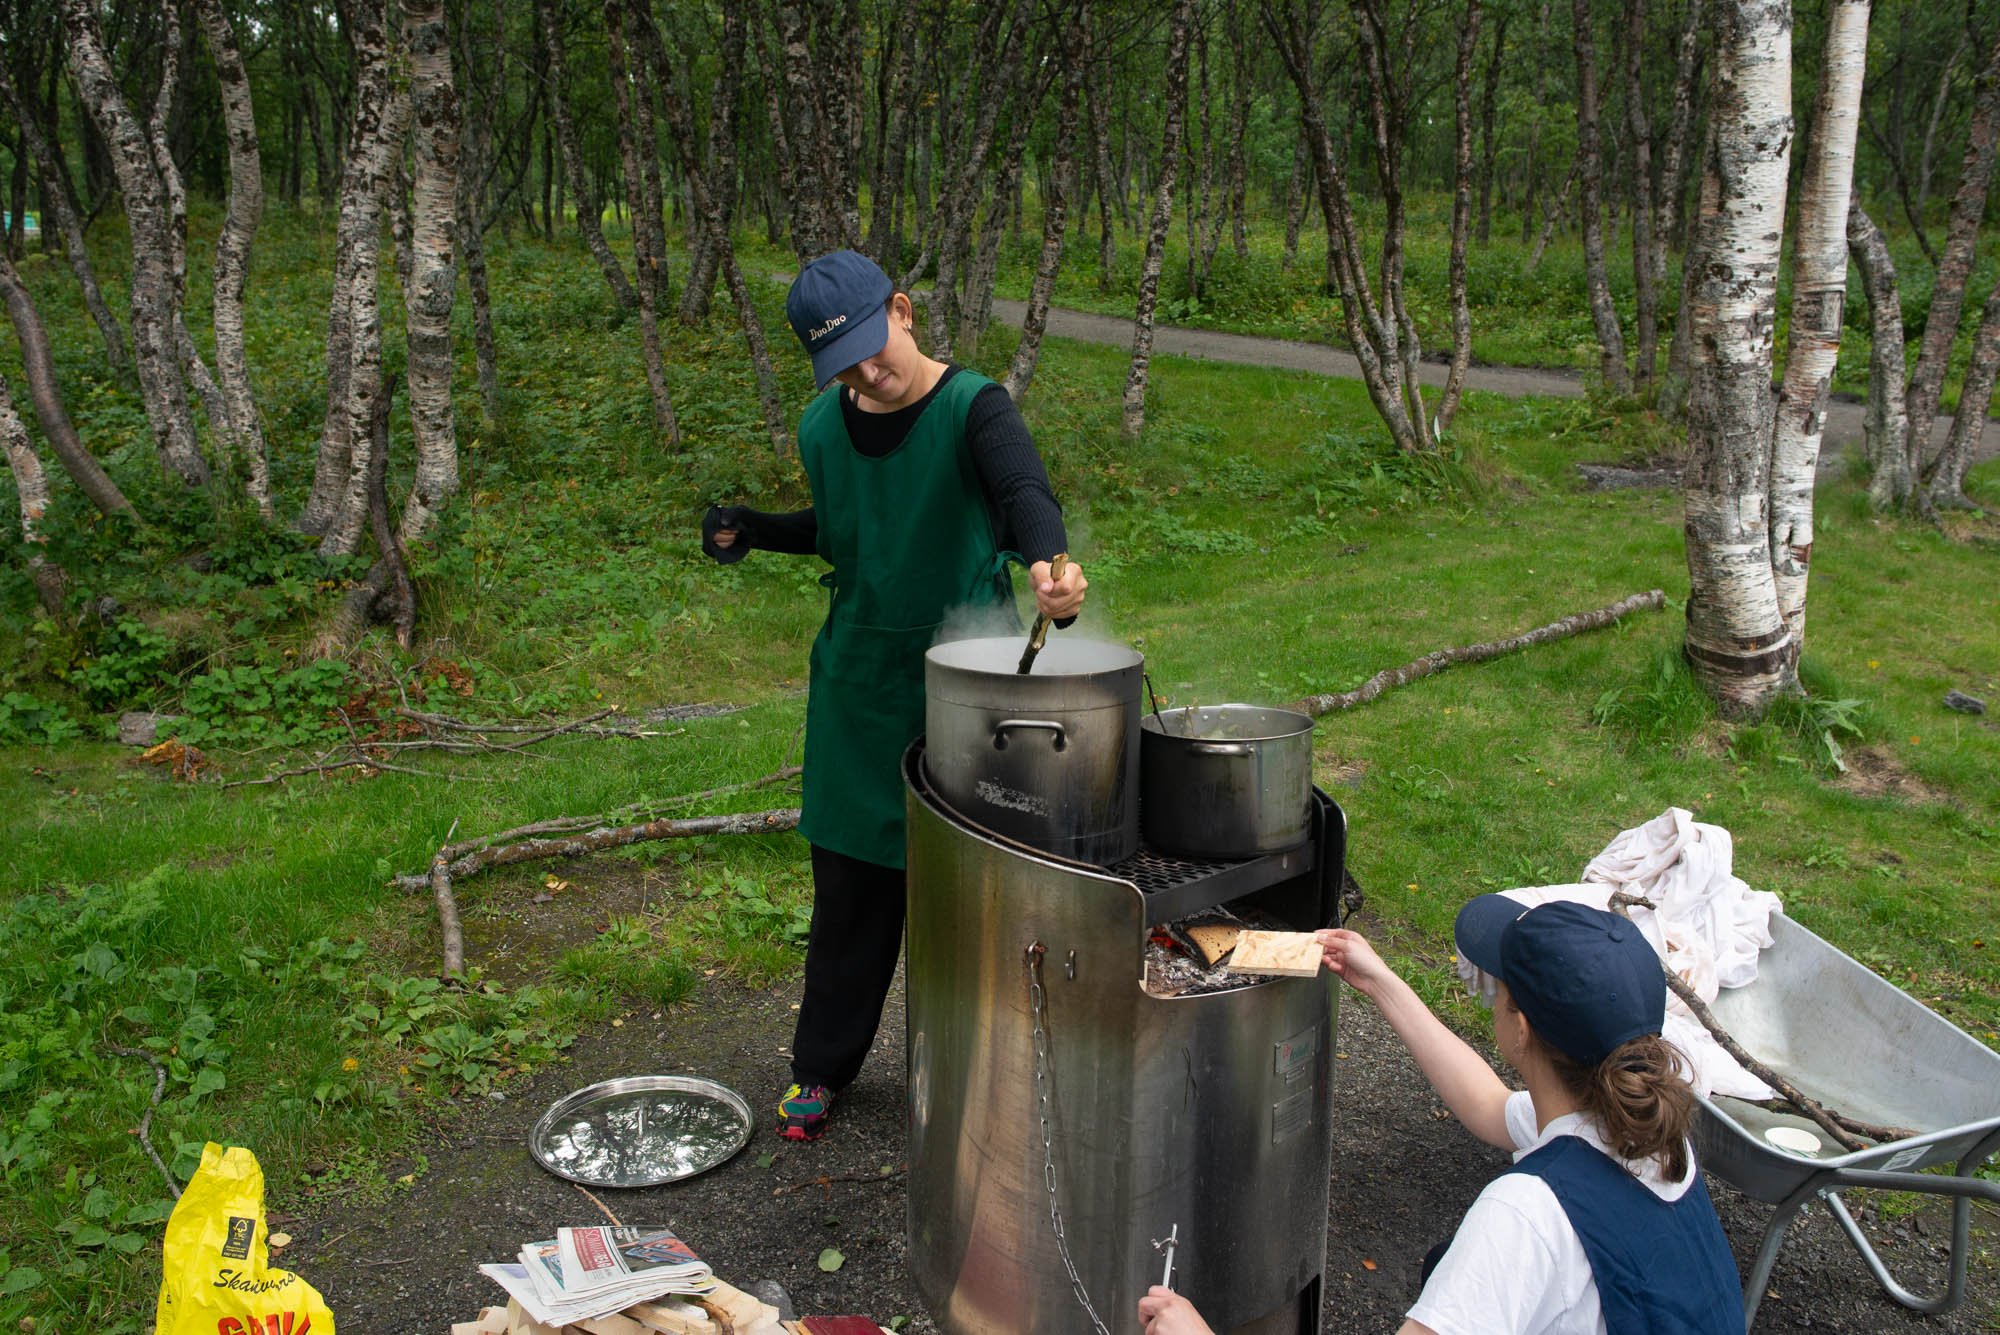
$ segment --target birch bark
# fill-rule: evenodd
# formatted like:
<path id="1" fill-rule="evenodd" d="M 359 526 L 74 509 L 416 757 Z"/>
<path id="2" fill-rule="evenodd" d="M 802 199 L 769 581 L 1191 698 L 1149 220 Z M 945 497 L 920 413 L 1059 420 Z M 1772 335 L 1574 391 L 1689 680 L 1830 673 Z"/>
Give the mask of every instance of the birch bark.
<path id="1" fill-rule="evenodd" d="M 657 216 L 647 202 L 640 126 L 635 109 L 642 100 L 631 79 L 626 56 L 624 5 L 620 0 L 606 0 L 604 7 L 608 62 L 627 206 L 631 211 L 635 275 L 642 339 L 642 355 L 656 430 L 670 448 L 679 445 L 678 425 L 665 372 L 658 317 L 660 256 L 655 252 Z M 643 122 L 650 127 L 650 111 Z"/>
<path id="2" fill-rule="evenodd" d="M 45 331 L 31 297 L 5 253 L 0 246 L 0 291 L 17 334 L 34 412 L 57 457 L 67 473 L 102 514 L 120 513 L 137 518 L 132 505 L 80 440 L 66 412 Z"/>
<path id="3" fill-rule="evenodd" d="M 783 459 L 790 453 L 792 444 L 779 399 L 775 372 L 761 323 L 735 253 L 726 214 L 717 197 L 717 188 L 698 160 L 691 105 L 680 70 L 673 68 L 648 14 L 639 14 L 637 28 L 645 56 L 654 67 L 672 142 L 676 146 L 687 187 L 736 308 L 755 375 L 762 414 L 774 454 Z M 717 161 L 734 162 L 734 146 L 726 128 L 718 142 Z M 733 44 L 725 34 L 725 50 Z M 718 105 L 715 115 L 725 114 Z"/>
<path id="4" fill-rule="evenodd" d="M 1790 633 L 1780 611 L 1770 555 L 1770 510 L 1773 331 L 1791 135 L 1790 0 L 1726 0 L 1718 6 L 1718 61 L 1711 101 L 1712 137 L 1705 174 L 1714 180 L 1713 203 L 1700 217 L 1702 263 L 1688 309 L 1694 350 L 1688 404 L 1688 459 L 1684 490 L 1686 551 L 1690 576 L 1684 650 L 1696 677 L 1726 716 L 1754 716 L 1794 683 Z"/>
<path id="5" fill-rule="evenodd" d="M 1588 299 L 1600 349 L 1600 374 L 1609 390 L 1622 395 L 1630 390 L 1622 331 L 1609 288 L 1603 231 L 1602 181 L 1599 93 L 1592 0 L 1572 0 L 1573 44 L 1578 74 L 1577 130 L 1577 177 L 1581 193 L 1581 219 Z"/>
<path id="6" fill-rule="evenodd" d="M 637 296 L 621 265 L 604 238 L 600 224 L 601 204 L 586 186 L 578 138 L 565 89 L 566 47 L 561 18 L 552 0 L 535 0 L 535 8 L 548 58 L 548 107 L 553 120 L 565 179 L 576 210 L 577 227 L 612 292 L 616 304 L 625 311 L 637 308 Z"/>
<path id="7" fill-rule="evenodd" d="M 1483 75 L 1481 105 L 1481 167 L 1479 177 L 1479 206 L 1476 240 L 1482 247 L 1490 244 L 1492 203 L 1497 153 L 1496 120 L 1496 101 L 1502 74 L 1502 63 L 1507 30 L 1512 14 L 1503 8 L 1497 17 L 1492 46 Z"/>
<path id="8" fill-rule="evenodd" d="M 1778 400 L 1772 452 L 1770 557 L 1780 612 L 1787 627 L 1794 670 L 1804 642 L 1807 589 L 1813 541 L 1813 496 L 1817 462 L 1842 328 L 1848 256 L 1846 240 L 1871 0 L 1833 0 L 1829 7 L 1824 69 L 1796 214 L 1797 232 L 1793 243 L 1792 300 L 1786 371 Z"/>
<path id="9" fill-rule="evenodd" d="M 199 19 L 214 63 L 221 92 L 229 155 L 229 194 L 225 222 L 217 241 L 213 270 L 213 322 L 217 370 L 223 399 L 246 465 L 246 491 L 264 521 L 275 520 L 267 452 L 251 384 L 245 349 L 243 298 L 252 245 L 264 204 L 261 163 L 248 78 L 231 23 L 218 0 L 198 0 Z"/>
<path id="10" fill-rule="evenodd" d="M 105 143 L 123 195 L 132 242 L 132 268 L 129 285 L 134 356 L 148 420 L 164 471 L 190 487 L 206 486 L 211 474 L 199 448 L 180 365 L 173 267 L 173 241 L 165 191 L 145 132 L 126 103 L 105 52 L 92 0 L 63 0 L 64 24 L 69 37 L 70 63 L 81 98 Z"/>
<path id="11" fill-rule="evenodd" d="M 1658 274 L 1654 266 L 1655 246 L 1653 232 L 1656 223 L 1652 179 L 1652 127 L 1647 113 L 1643 71 L 1646 33 L 1645 0 L 1626 0 L 1625 99 L 1627 128 L 1633 157 L 1630 165 L 1632 252 L 1635 293 L 1635 343 L 1634 384 L 1643 387 L 1652 381 L 1657 363 Z"/>
<path id="12" fill-rule="evenodd" d="M 389 177 L 389 144 L 395 112 L 391 89 L 385 0 L 368 0 L 351 8 L 348 29 L 354 48 L 355 78 L 341 171 L 333 281 L 326 337 L 327 397 L 312 486 L 296 526 L 304 533 L 326 537 L 344 510 L 353 509 L 353 535 L 325 550 L 330 555 L 349 553 L 365 513 L 347 505 L 354 459 L 353 400 L 358 341 L 365 334 L 356 324 L 358 291 L 365 280 L 370 319 L 375 309 L 374 287 L 383 203 Z M 363 418 L 361 453 L 366 454 L 365 438 L 370 419 Z"/>
<path id="13" fill-rule="evenodd" d="M 1458 408 L 1470 360 L 1470 318 L 1467 285 L 1467 249 L 1472 201 L 1472 141 L 1471 70 L 1481 18 L 1480 0 L 1467 0 L 1465 16 L 1460 29 L 1455 79 L 1455 181 L 1448 269 L 1452 320 L 1452 352 L 1447 378 L 1435 415 L 1436 430 L 1440 437 L 1448 429 Z"/>
<path id="14" fill-rule="evenodd" d="M 1022 325 L 1022 333 L 1004 385 L 1011 399 L 1018 403 L 1028 389 L 1036 367 L 1057 274 L 1060 269 L 1070 205 L 1077 183 L 1076 157 L 1086 56 L 1084 31 L 1080 20 L 1082 4 L 1073 7 L 1060 44 L 1064 62 L 1063 85 L 1058 106 L 1049 198 L 1045 201 L 1043 242 Z"/>
<path id="15" fill-rule="evenodd" d="M 1909 501 L 1916 484 L 1916 460 L 1911 449 L 1905 398 L 1905 342 L 1895 265 L 1882 233 L 1856 200 L 1850 202 L 1846 234 L 1850 253 L 1861 277 L 1871 316 L 1871 344 L 1869 384 L 1864 422 L 1864 453 L 1871 466 L 1870 501 L 1877 509 L 1899 508 Z"/>
<path id="16" fill-rule="evenodd" d="M 64 184 L 65 173 L 55 151 L 19 95 L 9 75 L 4 61 L 0 61 L 0 98 L 14 114 L 22 138 L 52 188 L 46 192 L 48 204 L 63 237 L 66 258 L 79 283 L 86 305 L 104 340 L 108 362 L 117 370 L 127 370 L 132 364 L 123 329 L 107 303 L 88 253 L 83 228 Z"/>
<path id="17" fill-rule="evenodd" d="M 63 569 L 43 554 L 47 539 L 40 526 L 50 500 L 46 473 L 16 410 L 5 378 L 0 376 L 0 448 L 4 448 L 17 491 L 22 540 L 28 551 L 26 566 L 46 612 L 57 616 L 63 612 L 67 582 Z"/>
<path id="18" fill-rule="evenodd" d="M 1166 239 L 1172 220 L 1173 192 L 1179 160 L 1188 93 L 1188 62 L 1189 40 L 1195 14 L 1195 0 L 1178 0 L 1170 18 L 1165 68 L 1166 96 L 1163 120 L 1161 160 L 1138 287 L 1131 357 L 1123 392 L 1122 429 L 1126 439 L 1136 439 L 1144 429 L 1145 395 L 1154 338 L 1154 314 Z"/>
<path id="19" fill-rule="evenodd" d="M 398 526 L 398 541 L 406 549 L 425 539 L 440 508 L 458 489 L 459 477 L 451 381 L 454 367 L 451 323 L 456 287 L 454 240 L 462 115 L 454 80 L 443 0 L 402 0 L 402 22 L 407 47 L 415 164 L 411 232 L 412 270 L 405 292 L 408 400 L 414 452 L 414 475 Z"/>
<path id="20" fill-rule="evenodd" d="M 1959 185 L 1953 197 L 1945 242 L 1937 268 L 1920 351 L 1906 390 L 1911 446 L 1919 459 L 1929 450 L 1945 378 L 1961 320 L 1966 286 L 1974 263 L 1977 242 L 2000 137 L 2000 39 L 1994 39 L 1987 62 L 1975 84 L 1974 102 Z"/>
<path id="21" fill-rule="evenodd" d="M 1985 304 L 1981 326 L 1975 335 L 1955 417 L 1948 438 L 1933 466 L 1926 490 L 1928 504 L 1933 508 L 1978 509 L 1963 491 L 1966 473 L 1985 432 L 1995 384 L 1996 370 L 2000 370 L 2000 281 Z"/>

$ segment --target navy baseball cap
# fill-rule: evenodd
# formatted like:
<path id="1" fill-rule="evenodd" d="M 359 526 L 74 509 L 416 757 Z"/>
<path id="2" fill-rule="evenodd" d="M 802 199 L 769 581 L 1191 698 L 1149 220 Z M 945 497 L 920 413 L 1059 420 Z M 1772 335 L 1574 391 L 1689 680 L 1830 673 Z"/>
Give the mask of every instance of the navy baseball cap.
<path id="1" fill-rule="evenodd" d="M 1593 1067 L 1626 1040 L 1663 1031 L 1667 990 L 1661 959 L 1636 925 L 1618 915 L 1564 900 L 1527 908 L 1502 894 L 1486 894 L 1467 902 L 1457 916 L 1453 933 L 1459 953 L 1476 967 L 1503 982 L 1536 1033 L 1574 1061 Z"/>
<path id="2" fill-rule="evenodd" d="M 824 389 L 838 374 L 882 352 L 889 335 L 885 305 L 894 292 L 893 283 L 874 261 L 852 250 L 839 250 L 820 257 L 804 267 L 790 287 L 787 298 L 787 316 L 793 330 L 810 354 L 817 388 Z"/>

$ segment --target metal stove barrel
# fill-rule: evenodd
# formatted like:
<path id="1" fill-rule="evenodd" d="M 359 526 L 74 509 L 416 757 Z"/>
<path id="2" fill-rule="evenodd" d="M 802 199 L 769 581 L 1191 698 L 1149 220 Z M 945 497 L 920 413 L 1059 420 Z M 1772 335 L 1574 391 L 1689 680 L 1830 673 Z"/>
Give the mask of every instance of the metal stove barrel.
<path id="1" fill-rule="evenodd" d="M 1197 997 L 1157 998 L 1142 989 L 1147 907 L 1135 883 L 983 834 L 955 817 L 922 781 L 920 745 L 905 759 L 909 821 L 907 962 L 910 1095 L 909 1223 L 911 1264 L 920 1296 L 951 1335 L 1091 1332 L 1089 1306 L 1109 1329 L 1130 1330 L 1136 1303 L 1164 1266 L 1152 1243 L 1179 1226 L 1175 1282 L 1219 1332 L 1316 1332 L 1326 1239 L 1333 1020 L 1332 979 L 1281 979 Z"/>

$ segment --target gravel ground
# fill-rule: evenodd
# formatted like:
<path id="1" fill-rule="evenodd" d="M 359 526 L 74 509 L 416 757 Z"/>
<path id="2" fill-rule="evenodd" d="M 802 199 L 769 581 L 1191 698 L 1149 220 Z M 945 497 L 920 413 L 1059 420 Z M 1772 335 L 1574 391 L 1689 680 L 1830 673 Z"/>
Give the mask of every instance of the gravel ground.
<path id="1" fill-rule="evenodd" d="M 735 1087 L 762 1115 L 785 1081 L 794 994 L 790 986 L 757 992 L 717 979 L 666 1017 L 639 1013 L 580 1038 L 568 1059 L 502 1099 L 469 1099 L 426 1138 L 413 1182 L 384 1205 L 315 1205 L 282 1221 L 297 1240 L 284 1257 L 324 1292 L 345 1335 L 442 1334 L 501 1294 L 476 1271 L 479 1262 L 510 1258 L 521 1242 L 565 1224 L 603 1222 L 597 1207 L 571 1186 L 537 1168 L 524 1149 L 526 1133 L 543 1109 L 561 1095 L 596 1080 L 642 1073 L 700 1073 Z M 930 1330 L 904 1266 L 904 1157 L 903 1018 L 900 993 L 892 1000 L 874 1060 L 839 1106 L 830 1135 L 813 1145 L 790 1146 L 762 1126 L 748 1149 L 719 1170 L 673 1187 L 597 1193 L 623 1221 L 668 1223 L 733 1283 L 775 1278 L 803 1312 L 863 1312 L 883 1321 L 907 1314 L 917 1335 Z M 1505 1161 L 1448 1118 L 1412 1062 L 1370 1005 L 1348 993 L 1339 1016 L 1325 1328 L 1329 1331 L 1393 1331 L 1415 1290 L 1418 1263 Z M 1989 1210 L 1975 1217 L 1976 1257 L 1967 1304 L 1948 1318 L 1916 1318 L 1882 1296 L 1824 1210 L 1813 1210 L 1789 1235 L 1756 1331 L 1955 1332 L 2000 1329 L 1999 1221 Z M 1932 1288 L 1943 1274 L 1949 1217 L 1929 1205 L 1914 1215 L 1867 1223 L 1893 1269 L 1915 1288 Z M 1747 1266 L 1771 1211 L 1718 1184 L 1714 1196 L 1741 1266 Z M 830 1245 L 847 1257 L 838 1273 L 822 1273 L 815 1260 Z"/>

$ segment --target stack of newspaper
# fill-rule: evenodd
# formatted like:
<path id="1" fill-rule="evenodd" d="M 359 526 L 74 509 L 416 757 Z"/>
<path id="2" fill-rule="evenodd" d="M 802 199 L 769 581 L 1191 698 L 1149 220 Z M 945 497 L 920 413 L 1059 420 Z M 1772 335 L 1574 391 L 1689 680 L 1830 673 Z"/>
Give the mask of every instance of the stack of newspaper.
<path id="1" fill-rule="evenodd" d="M 559 1228 L 556 1239 L 523 1245 L 518 1263 L 481 1265 L 481 1272 L 500 1284 L 534 1320 L 556 1327 L 621 1311 L 635 1304 L 671 1295 L 709 1293 L 716 1285 L 711 1271 L 676 1234 L 663 1227 L 618 1227 Z"/>

